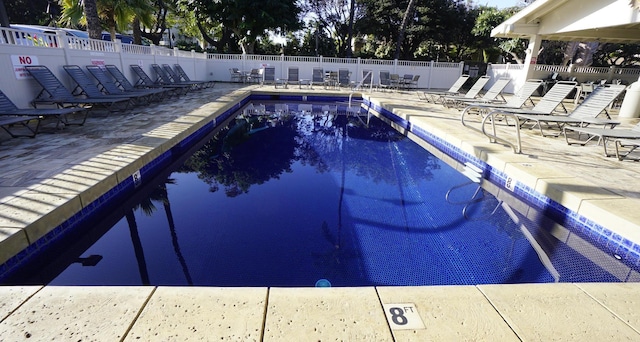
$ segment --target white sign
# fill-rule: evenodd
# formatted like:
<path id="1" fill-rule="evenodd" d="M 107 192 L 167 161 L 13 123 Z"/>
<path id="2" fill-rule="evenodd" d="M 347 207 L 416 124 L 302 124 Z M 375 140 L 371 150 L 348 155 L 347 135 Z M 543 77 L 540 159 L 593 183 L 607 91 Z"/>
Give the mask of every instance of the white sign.
<path id="1" fill-rule="evenodd" d="M 141 174 L 140 170 L 138 170 L 132 174 L 132 178 L 134 183 L 134 187 L 136 188 L 142 184 L 141 175 Z"/>
<path id="2" fill-rule="evenodd" d="M 400 303 L 396 304 L 383 304 L 384 310 L 389 324 L 392 330 L 410 330 L 425 329 L 424 324 L 416 308 L 414 303 Z"/>
<path id="3" fill-rule="evenodd" d="M 16 79 L 30 79 L 31 77 L 27 70 L 23 66 L 30 65 L 39 65 L 38 58 L 37 56 L 25 55 L 11 55 L 11 59 Z"/>
<path id="4" fill-rule="evenodd" d="M 505 182 L 505 188 L 513 192 L 515 189 L 517 182 L 516 180 L 508 176 Z"/>

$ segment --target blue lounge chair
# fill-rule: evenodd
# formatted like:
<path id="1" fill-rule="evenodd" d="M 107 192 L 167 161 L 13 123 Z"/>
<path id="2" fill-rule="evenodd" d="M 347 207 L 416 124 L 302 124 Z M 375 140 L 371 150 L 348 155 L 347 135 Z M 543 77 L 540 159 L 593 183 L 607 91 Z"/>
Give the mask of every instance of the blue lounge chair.
<path id="1" fill-rule="evenodd" d="M 87 97 L 83 98 L 74 96 L 72 92 L 68 90 L 56 76 L 45 66 L 37 65 L 39 66 L 25 66 L 25 68 L 30 74 L 43 88 L 32 102 L 35 108 L 40 104 L 55 104 L 59 107 L 69 107 L 69 105 L 95 108 L 97 105 L 109 111 L 115 111 L 127 109 L 131 98 L 123 97 L 116 97 L 104 95 L 94 98 Z"/>
<path id="2" fill-rule="evenodd" d="M 180 64 L 174 64 L 174 68 L 175 72 L 178 76 L 180 81 L 188 82 L 192 82 L 192 81 L 188 75 L 181 66 Z M 194 81 L 203 83 L 204 87 L 207 88 L 214 87 L 215 83 L 214 81 L 206 81 L 192 80 Z"/>
<path id="3" fill-rule="evenodd" d="M 163 83 L 159 81 L 153 81 L 149 75 L 138 65 L 132 64 L 130 67 L 138 77 L 138 80 L 135 84 L 136 87 L 157 88 L 169 88 L 173 90 L 176 95 L 180 95 L 185 94 L 190 90 L 191 86 L 180 85 L 170 84 Z"/>
<path id="4" fill-rule="evenodd" d="M 276 82 L 275 73 L 275 67 L 265 67 L 263 70 L 263 77 L 261 81 L 261 85 L 270 84 L 274 84 L 274 88 L 278 86 L 278 83 Z"/>
<path id="5" fill-rule="evenodd" d="M 162 85 L 167 85 L 183 87 L 186 93 L 187 91 L 198 89 L 198 85 L 193 83 L 179 83 L 174 81 L 160 65 L 156 64 L 151 64 L 151 69 L 155 72 L 156 76 L 155 82 Z"/>
<path id="6" fill-rule="evenodd" d="M 114 93 L 103 93 L 97 84 L 77 65 L 64 65 L 63 68 L 76 83 L 76 88 L 71 92 L 75 95 L 83 95 L 92 98 L 113 98 L 128 99 L 130 104 L 134 104 L 136 96 L 134 95 L 129 95 Z"/>
<path id="7" fill-rule="evenodd" d="M 379 82 L 376 88 L 384 91 L 386 89 L 390 89 L 392 86 L 390 76 L 390 72 L 385 70 L 381 71 L 379 71 Z"/>
<path id="8" fill-rule="evenodd" d="M 290 85 L 297 84 L 301 89 L 301 82 L 299 76 L 299 68 L 297 67 L 289 67 L 288 70 L 288 76 L 285 82 L 285 87 L 287 87 Z"/>
<path id="9" fill-rule="evenodd" d="M 120 70 L 117 66 L 113 65 L 105 65 L 106 70 L 108 71 L 115 80 L 115 84 L 126 91 L 130 91 L 143 90 L 157 92 L 160 94 L 160 97 L 164 97 L 164 95 L 170 96 L 177 95 L 176 89 L 172 88 L 154 87 L 148 87 L 144 86 L 136 87 L 132 84 L 129 81 L 126 77 Z"/>
<path id="10" fill-rule="evenodd" d="M 194 89 L 202 89 L 206 87 L 206 82 L 202 81 L 190 81 L 192 80 L 186 81 L 182 80 L 181 76 L 176 73 L 171 67 L 169 64 L 162 64 L 162 68 L 165 72 L 165 73 L 170 79 L 172 83 L 179 84 L 188 84 L 192 85 Z"/>
<path id="11" fill-rule="evenodd" d="M 98 82 L 98 86 L 101 90 L 110 94 L 119 94 L 134 97 L 137 103 L 141 103 L 148 104 L 153 101 L 162 101 L 163 99 L 162 95 L 166 92 L 161 89 L 139 89 L 125 90 L 117 85 L 110 74 L 104 69 L 106 68 L 95 65 L 87 65 L 86 67 L 89 72 L 95 77 Z"/>
<path id="12" fill-rule="evenodd" d="M 347 69 L 339 69 L 338 72 L 338 82 L 340 87 L 352 87 L 354 86 L 351 81 L 350 78 L 351 72 Z"/>
<path id="13" fill-rule="evenodd" d="M 323 68 L 314 67 L 312 71 L 312 79 L 311 84 L 312 86 L 316 85 L 320 85 L 324 86 L 325 84 L 324 72 Z"/>
<path id="14" fill-rule="evenodd" d="M 84 125 L 87 115 L 87 109 L 79 107 L 59 108 L 19 108 L 0 90 L 0 126 L 13 137 L 18 137 L 23 136 L 34 137 L 37 135 L 41 120 L 48 118 L 53 118 L 57 119 L 56 128 L 61 128 L 60 124 L 69 125 Z M 17 124 L 22 125 L 29 130 L 30 134 L 18 134 L 11 130 L 12 126 Z M 69 122 L 68 117 L 75 113 L 79 113 L 81 118 L 79 122 Z M 30 127 L 29 124 L 32 120 L 36 122 L 35 127 Z"/>

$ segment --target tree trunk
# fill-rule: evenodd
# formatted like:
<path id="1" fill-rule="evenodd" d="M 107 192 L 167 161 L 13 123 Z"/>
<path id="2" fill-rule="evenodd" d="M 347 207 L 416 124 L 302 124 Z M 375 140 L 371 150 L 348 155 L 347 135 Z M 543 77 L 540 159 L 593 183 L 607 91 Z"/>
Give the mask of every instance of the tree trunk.
<path id="1" fill-rule="evenodd" d="M 416 0 L 410 0 L 402 20 L 401 26 L 399 30 L 398 37 L 396 44 L 396 49 L 394 59 L 400 59 L 400 54 L 401 48 L 404 40 L 406 28 L 408 26 L 408 22 L 413 14 L 413 9 L 414 11 Z"/>
<path id="2" fill-rule="evenodd" d="M 355 12 L 355 0 L 351 0 L 350 3 L 350 8 L 349 21 L 347 38 L 346 57 L 350 59 L 353 55 L 352 47 L 353 33 L 354 18 Z"/>
<path id="3" fill-rule="evenodd" d="M 6 9 L 6 8 L 4 4 L 4 0 L 0 0 L 0 26 L 5 27 L 9 27 L 10 23 Z"/>
<path id="4" fill-rule="evenodd" d="M 84 13 L 87 23 L 87 31 L 90 38 L 95 39 L 101 39 L 101 33 L 102 31 L 98 14 L 96 0 L 84 0 Z"/>
<path id="5" fill-rule="evenodd" d="M 134 44 L 141 45 L 142 45 L 142 35 L 140 27 L 140 21 L 138 17 L 136 16 L 133 21 L 132 24 L 132 28 L 133 34 Z"/>

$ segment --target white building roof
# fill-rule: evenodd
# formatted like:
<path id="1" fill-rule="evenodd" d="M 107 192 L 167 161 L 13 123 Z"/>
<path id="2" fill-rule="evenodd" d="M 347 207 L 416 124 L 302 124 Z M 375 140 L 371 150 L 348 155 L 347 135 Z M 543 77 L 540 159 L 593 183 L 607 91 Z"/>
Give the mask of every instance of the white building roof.
<path id="1" fill-rule="evenodd" d="M 640 41 L 640 0 L 537 0 L 492 30 L 491 36 L 506 38 L 527 38 L 537 34 L 544 40 L 579 41 L 592 41 L 626 43 L 636 43 Z"/>

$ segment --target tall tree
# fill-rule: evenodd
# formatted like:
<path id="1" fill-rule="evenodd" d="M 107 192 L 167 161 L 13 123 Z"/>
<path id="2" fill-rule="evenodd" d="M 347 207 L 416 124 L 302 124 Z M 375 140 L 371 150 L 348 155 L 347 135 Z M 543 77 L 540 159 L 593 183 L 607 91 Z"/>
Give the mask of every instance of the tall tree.
<path id="1" fill-rule="evenodd" d="M 101 39 L 102 28 L 98 14 L 97 0 L 61 0 L 60 4 L 62 8 L 62 12 L 59 21 L 62 25 L 69 26 L 75 26 L 80 23 L 85 24 L 90 38 L 97 39 Z"/>
<path id="2" fill-rule="evenodd" d="M 87 27 L 87 31 L 90 38 L 97 39 L 101 39 L 101 33 L 102 31 L 98 14 L 97 5 L 96 0 L 83 0 L 84 15 L 86 19 Z"/>
<path id="3" fill-rule="evenodd" d="M 414 7 L 415 9 L 416 0 L 409 0 L 409 4 L 408 4 L 402 20 L 398 34 L 398 38 L 396 44 L 396 49 L 394 59 L 400 59 L 400 52 L 402 44 L 404 40 L 406 29 L 408 25 L 409 20 L 413 17 Z"/>
<path id="4" fill-rule="evenodd" d="M 495 7 L 481 6 L 478 9 L 479 13 L 476 19 L 472 32 L 476 39 L 478 47 L 483 53 L 484 62 L 497 62 L 501 51 L 496 43 L 502 40 L 491 37 L 491 31 L 497 26 L 513 15 L 517 11 L 518 7 L 501 10 Z"/>
<path id="5" fill-rule="evenodd" d="M 304 1 L 303 12 L 307 18 L 312 18 L 313 28 L 322 30 L 322 32 L 315 32 L 316 37 L 330 37 L 333 41 L 336 47 L 339 56 L 352 56 L 351 44 L 355 28 L 355 23 L 362 17 L 361 6 L 356 0 L 310 0 L 305 2 Z"/>
<path id="6" fill-rule="evenodd" d="M 151 24 L 151 15 L 154 9 L 148 0 L 62 0 L 61 5 L 63 10 L 60 20 L 65 25 L 71 26 L 81 23 L 86 23 L 88 33 L 91 38 L 96 39 L 101 39 L 102 27 L 102 23 L 109 29 L 112 41 L 116 39 L 116 31 L 121 32 L 127 30 L 131 22 L 136 18 L 140 21 L 147 24 Z"/>
<path id="7" fill-rule="evenodd" d="M 256 41 L 259 37 L 267 35 L 269 31 L 280 33 L 298 30 L 301 26 L 299 18 L 300 9 L 297 5 L 295 0 L 273 0 L 261 2 L 250 0 L 219 0 L 215 1 L 205 0 L 178 0 L 178 4 L 187 8 L 193 12 L 200 27 L 203 31 L 203 36 L 209 34 L 206 29 L 220 25 L 231 31 L 237 38 L 242 49 L 243 53 L 253 53 Z"/>
<path id="8" fill-rule="evenodd" d="M 401 27 L 405 12 L 409 4 L 409 0 L 361 0 L 364 5 L 364 17 L 359 23 L 358 32 L 370 34 L 375 41 L 366 43 L 377 48 L 375 56 L 379 58 L 393 58 L 395 51 L 400 51 L 399 59 L 412 59 L 419 55 L 423 56 L 428 59 L 435 59 L 435 54 L 423 52 L 427 45 L 429 49 L 436 47 L 446 52 L 449 44 L 453 39 L 451 33 L 454 29 L 458 19 L 451 13 L 452 0 L 422 0 L 416 2 L 414 14 L 408 18 L 405 32 L 400 49 L 393 49 L 397 46 L 398 38 L 398 28 Z"/>
<path id="9" fill-rule="evenodd" d="M 155 9 L 151 5 L 149 0 L 97 0 L 99 17 L 103 20 L 110 33 L 111 39 L 114 42 L 116 38 L 116 32 L 121 32 L 126 31 L 131 23 L 135 18 L 142 22 L 142 23 L 150 26 L 152 21 L 151 16 Z"/>

